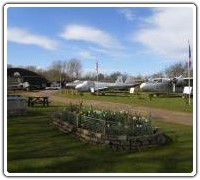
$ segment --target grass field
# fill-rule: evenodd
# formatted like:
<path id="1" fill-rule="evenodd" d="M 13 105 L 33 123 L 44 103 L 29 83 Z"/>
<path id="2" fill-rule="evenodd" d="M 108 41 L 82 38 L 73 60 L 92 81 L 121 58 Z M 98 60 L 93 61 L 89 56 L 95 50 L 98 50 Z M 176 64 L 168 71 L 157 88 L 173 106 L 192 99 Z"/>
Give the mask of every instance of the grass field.
<path id="1" fill-rule="evenodd" d="M 60 92 L 60 96 L 76 99 L 89 100 L 106 101 L 111 102 L 128 104 L 136 106 L 142 106 L 151 107 L 160 108 L 177 111 L 188 112 L 192 112 L 193 108 L 193 105 L 188 105 L 184 99 L 180 97 L 169 97 L 165 96 L 157 97 L 153 97 L 151 102 L 147 93 L 140 93 L 140 96 L 127 93 L 106 93 L 106 95 L 102 95 L 96 96 L 98 95 L 93 95 L 90 93 L 74 94 L 69 91 L 63 90 L 61 94 Z"/>
<path id="2" fill-rule="evenodd" d="M 162 122 L 158 120 L 154 121 L 154 126 L 160 126 L 168 135 L 177 135 L 173 143 L 169 145 L 161 147 L 133 153 L 129 152 L 113 151 L 109 148 L 98 145 L 92 145 L 81 141 L 71 136 L 61 132 L 49 125 L 52 111 L 55 107 L 51 107 L 47 108 L 36 108 L 28 109 L 27 114 L 23 116 L 9 117 L 7 124 L 8 128 L 7 141 L 7 166 L 8 173 L 191 173 L 193 170 L 193 149 L 192 126 L 179 125 L 166 122 Z"/>

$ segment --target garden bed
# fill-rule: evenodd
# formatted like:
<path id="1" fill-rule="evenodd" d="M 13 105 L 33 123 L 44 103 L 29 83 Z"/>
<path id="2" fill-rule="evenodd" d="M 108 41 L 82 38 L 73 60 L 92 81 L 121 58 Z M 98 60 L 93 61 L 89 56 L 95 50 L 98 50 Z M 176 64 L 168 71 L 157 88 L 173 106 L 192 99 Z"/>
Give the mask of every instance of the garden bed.
<path id="1" fill-rule="evenodd" d="M 94 110 L 93 108 L 86 109 L 81 105 L 71 105 L 63 110 L 64 111 L 57 112 L 53 115 L 52 122 L 53 125 L 62 131 L 74 135 L 80 139 L 86 141 L 90 143 L 107 145 L 111 148 L 115 150 L 137 151 L 143 149 L 154 146 L 158 146 L 167 144 L 171 142 L 171 139 L 163 132 L 158 128 L 152 127 L 151 115 L 145 116 L 140 113 L 131 114 L 124 111 L 118 112 Z"/>

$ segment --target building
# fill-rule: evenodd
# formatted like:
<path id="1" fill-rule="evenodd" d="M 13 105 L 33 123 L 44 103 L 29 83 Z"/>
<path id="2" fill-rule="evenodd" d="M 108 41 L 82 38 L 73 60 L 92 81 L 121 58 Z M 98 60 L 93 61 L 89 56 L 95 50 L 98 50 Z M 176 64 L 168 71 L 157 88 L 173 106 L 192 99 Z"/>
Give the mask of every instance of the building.
<path id="1" fill-rule="evenodd" d="M 8 90 L 23 89 L 43 89 L 47 86 L 48 80 L 44 77 L 34 72 L 30 71 L 26 69 L 20 68 L 8 68 L 7 71 L 7 82 Z"/>

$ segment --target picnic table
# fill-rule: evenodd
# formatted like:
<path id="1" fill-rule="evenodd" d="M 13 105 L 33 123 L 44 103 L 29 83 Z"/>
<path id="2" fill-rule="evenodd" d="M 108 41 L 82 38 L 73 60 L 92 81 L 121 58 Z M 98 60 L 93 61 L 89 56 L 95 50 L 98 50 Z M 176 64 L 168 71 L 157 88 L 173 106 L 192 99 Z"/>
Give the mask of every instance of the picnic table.
<path id="1" fill-rule="evenodd" d="M 28 97 L 28 107 L 33 107 L 35 103 L 36 104 L 42 104 L 44 106 L 49 106 L 49 97 L 45 96 L 31 96 L 33 97 Z"/>

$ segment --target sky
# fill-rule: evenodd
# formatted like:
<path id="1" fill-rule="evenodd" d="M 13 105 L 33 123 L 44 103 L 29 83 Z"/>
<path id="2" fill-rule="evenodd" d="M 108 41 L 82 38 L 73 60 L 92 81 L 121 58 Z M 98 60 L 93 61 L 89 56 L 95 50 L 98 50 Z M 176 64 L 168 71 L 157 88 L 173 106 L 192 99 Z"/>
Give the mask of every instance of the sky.
<path id="1" fill-rule="evenodd" d="M 83 68 L 83 73 L 91 72 L 95 72 L 95 65 L 97 60 L 99 64 L 99 72 L 107 74 L 118 71 L 132 75 L 147 75 L 159 72 L 173 64 L 179 62 L 187 62 L 188 56 L 188 40 L 192 51 L 193 47 L 193 9 L 189 7 L 123 7 L 119 5 L 118 7 L 26 7 L 9 7 L 7 10 L 7 64 L 11 64 L 15 66 L 25 66 L 32 65 L 41 68 L 49 68 L 54 61 L 62 60 L 63 61 L 76 58 L 81 61 Z"/>

